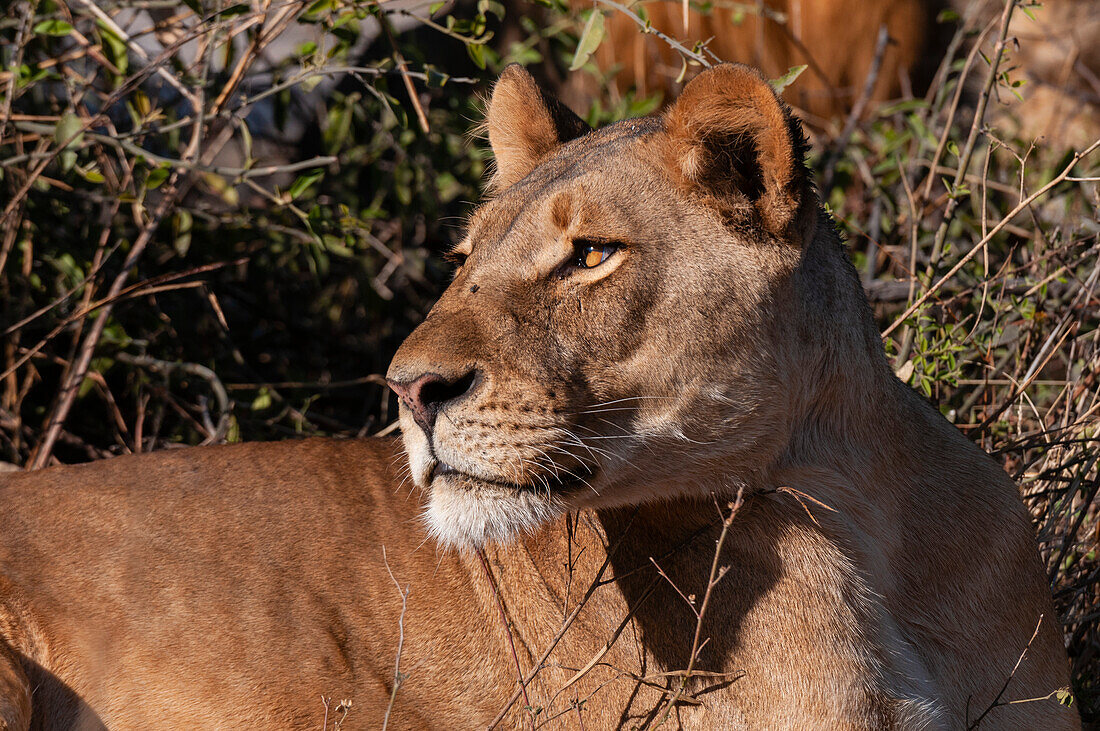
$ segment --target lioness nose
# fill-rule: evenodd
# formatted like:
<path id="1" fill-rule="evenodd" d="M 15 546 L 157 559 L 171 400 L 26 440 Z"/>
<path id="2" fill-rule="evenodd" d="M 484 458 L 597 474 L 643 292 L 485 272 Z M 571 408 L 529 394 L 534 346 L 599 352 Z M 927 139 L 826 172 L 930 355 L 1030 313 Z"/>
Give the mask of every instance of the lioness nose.
<path id="1" fill-rule="evenodd" d="M 448 379 L 436 373 L 425 373 L 410 381 L 400 381 L 393 379 L 387 379 L 389 386 L 409 409 L 415 421 L 430 438 L 438 414 L 447 403 L 466 394 L 474 385 L 476 372 L 472 370 L 468 373 L 455 379 Z"/>

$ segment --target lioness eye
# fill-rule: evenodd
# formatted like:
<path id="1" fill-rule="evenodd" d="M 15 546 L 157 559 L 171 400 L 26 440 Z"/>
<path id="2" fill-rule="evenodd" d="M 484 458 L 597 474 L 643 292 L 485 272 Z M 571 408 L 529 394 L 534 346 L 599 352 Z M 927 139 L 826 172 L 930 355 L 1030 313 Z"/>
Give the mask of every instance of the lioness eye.
<path id="1" fill-rule="evenodd" d="M 590 269 L 600 265 L 610 257 L 619 248 L 616 244 L 581 241 L 575 244 L 575 256 L 573 261 L 574 267 Z"/>
<path id="2" fill-rule="evenodd" d="M 467 253 L 452 250 L 444 252 L 443 257 L 453 265 L 456 269 L 462 266 L 468 257 Z"/>

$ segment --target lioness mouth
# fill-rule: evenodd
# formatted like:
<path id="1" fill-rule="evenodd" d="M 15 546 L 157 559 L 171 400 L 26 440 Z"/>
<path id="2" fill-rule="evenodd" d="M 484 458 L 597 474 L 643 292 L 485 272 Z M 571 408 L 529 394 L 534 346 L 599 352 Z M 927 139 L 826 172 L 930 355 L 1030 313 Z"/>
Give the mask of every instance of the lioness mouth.
<path id="1" fill-rule="evenodd" d="M 513 491 L 540 491 L 545 490 L 564 491 L 587 486 L 595 473 L 591 468 L 584 468 L 579 472 L 559 469 L 556 474 L 547 474 L 533 482 L 526 484 L 477 476 L 459 470 L 444 462 L 440 461 L 432 468 L 429 481 L 433 484 L 438 477 L 460 484 L 486 485 Z"/>

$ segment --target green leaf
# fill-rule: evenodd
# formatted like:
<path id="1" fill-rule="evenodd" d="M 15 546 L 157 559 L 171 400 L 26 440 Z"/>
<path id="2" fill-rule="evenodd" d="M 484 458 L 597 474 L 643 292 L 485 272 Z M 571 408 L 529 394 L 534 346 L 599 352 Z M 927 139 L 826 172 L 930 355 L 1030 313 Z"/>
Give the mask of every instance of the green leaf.
<path id="1" fill-rule="evenodd" d="M 266 388 L 261 388 L 250 406 L 253 411 L 260 411 L 269 408 L 272 404 L 272 397 Z"/>
<path id="2" fill-rule="evenodd" d="M 315 17 L 326 11 L 331 11 L 335 5 L 334 0 L 316 0 L 306 11 L 304 15 Z"/>
<path id="3" fill-rule="evenodd" d="M 56 126 L 54 136 L 55 142 L 59 145 L 63 145 L 67 148 L 76 146 L 82 141 L 83 135 L 83 124 L 80 118 L 72 112 L 67 112 L 60 117 Z"/>
<path id="4" fill-rule="evenodd" d="M 251 165 L 253 159 L 252 154 L 253 144 L 253 140 L 247 123 L 242 123 L 239 128 L 241 136 L 242 145 L 246 167 Z"/>
<path id="5" fill-rule="evenodd" d="M 451 77 L 447 74 L 430 65 L 425 65 L 425 71 L 427 78 L 427 84 L 429 88 L 440 88 L 444 86 Z"/>
<path id="6" fill-rule="evenodd" d="M 484 49 L 482 45 L 474 43 L 467 43 L 466 48 L 469 56 L 473 62 L 480 69 L 484 70 L 486 67 L 486 63 Z"/>
<path id="7" fill-rule="evenodd" d="M 57 19 L 53 19 L 40 22 L 34 26 L 33 30 L 34 34 L 60 37 L 68 36 L 73 30 L 73 26 L 67 22 Z"/>
<path id="8" fill-rule="evenodd" d="M 229 426 L 226 441 L 229 443 L 236 443 L 241 441 L 240 426 L 235 416 L 231 415 L 229 417 Z"/>
<path id="9" fill-rule="evenodd" d="M 585 25 L 578 43 L 574 58 L 569 68 L 570 72 L 580 69 L 597 49 L 602 41 L 605 32 L 604 25 L 604 16 L 602 12 L 592 11 Z"/>
<path id="10" fill-rule="evenodd" d="M 105 344 L 117 345 L 121 347 L 126 347 L 132 342 L 132 338 L 128 335 L 122 325 L 118 322 L 112 319 L 104 328 L 102 338 L 102 342 Z"/>
<path id="11" fill-rule="evenodd" d="M 82 381 L 78 390 L 77 399 L 83 399 L 90 392 L 95 385 L 95 381 L 91 376 L 86 376 Z"/>
<path id="12" fill-rule="evenodd" d="M 170 172 L 170 166 L 165 164 L 151 170 L 146 180 L 146 188 L 150 190 L 157 188 L 165 182 L 169 176 Z"/>
<path id="13" fill-rule="evenodd" d="M 59 146 L 63 146 L 63 150 L 59 156 L 60 164 L 63 171 L 67 172 L 73 168 L 77 160 L 76 149 L 83 139 L 83 121 L 72 112 L 65 112 L 60 118 L 55 128 L 54 137 L 55 141 Z"/>
<path id="14" fill-rule="evenodd" d="M 482 15 L 492 14 L 499 19 L 503 19 L 505 15 L 505 8 L 503 4 L 497 0 L 479 0 L 477 6 L 478 12 Z"/>
<path id="15" fill-rule="evenodd" d="M 778 78 L 768 81 L 778 95 L 780 94 L 802 74 L 808 66 L 804 64 L 790 67 L 784 75 Z"/>
<path id="16" fill-rule="evenodd" d="M 197 0 L 183 0 L 187 7 L 191 9 L 197 15 L 202 16 L 204 12 L 200 2 Z"/>
<path id="17" fill-rule="evenodd" d="M 36 66 L 25 64 L 21 64 L 17 71 L 17 88 L 21 89 L 42 79 L 48 77 L 57 77 L 56 73 L 49 69 L 41 69 Z"/>
<path id="18" fill-rule="evenodd" d="M 174 235 L 173 246 L 177 254 L 181 257 L 185 257 L 189 249 L 191 242 L 191 234 L 193 226 L 193 215 L 185 209 L 181 209 L 176 212 L 173 222 L 173 231 Z"/>
<path id="19" fill-rule="evenodd" d="M 128 68 L 128 49 L 125 41 L 121 38 L 110 28 L 100 20 L 96 19 L 96 24 L 100 34 L 105 42 L 103 48 L 111 63 L 124 75 Z"/>
<path id="20" fill-rule="evenodd" d="M 901 113 L 924 109 L 930 105 L 923 99 L 911 99 L 906 100 L 882 107 L 877 113 L 880 118 L 886 118 Z"/>
<path id="21" fill-rule="evenodd" d="M 680 59 L 681 63 L 681 68 L 676 78 L 676 83 L 679 84 L 683 83 L 688 71 L 688 64 L 687 57 L 681 55 Z"/>
<path id="22" fill-rule="evenodd" d="M 317 169 L 298 176 L 288 190 L 288 194 L 291 200 L 296 199 L 312 185 L 324 175 L 324 171 Z"/>
<path id="23" fill-rule="evenodd" d="M 96 358 L 93 358 L 90 363 L 90 371 L 103 374 L 112 368 L 115 363 L 115 359 L 108 357 L 100 357 Z"/>

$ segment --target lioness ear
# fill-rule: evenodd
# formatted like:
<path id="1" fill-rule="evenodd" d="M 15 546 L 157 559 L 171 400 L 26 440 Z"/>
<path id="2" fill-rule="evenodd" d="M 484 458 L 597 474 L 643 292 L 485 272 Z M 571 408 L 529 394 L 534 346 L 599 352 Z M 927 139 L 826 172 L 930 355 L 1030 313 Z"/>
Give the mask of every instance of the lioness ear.
<path id="1" fill-rule="evenodd" d="M 495 190 L 502 190 L 521 180 L 563 143 L 586 134 L 591 128 L 558 100 L 544 93 L 526 70 L 517 64 L 511 64 L 504 69 L 493 90 L 487 112 L 486 124 L 489 141 L 495 157 L 496 170 L 489 187 Z"/>
<path id="2" fill-rule="evenodd" d="M 743 65 L 723 64 L 701 73 L 688 84 L 673 107 L 667 112 L 666 127 L 670 143 L 671 163 L 687 185 L 701 188 L 723 208 L 732 211 L 749 203 L 756 208 L 765 226 L 772 234 L 789 239 L 798 235 L 792 228 L 804 203 L 813 198 L 812 184 L 804 164 L 805 142 L 801 127 L 765 80 L 755 70 Z"/>

